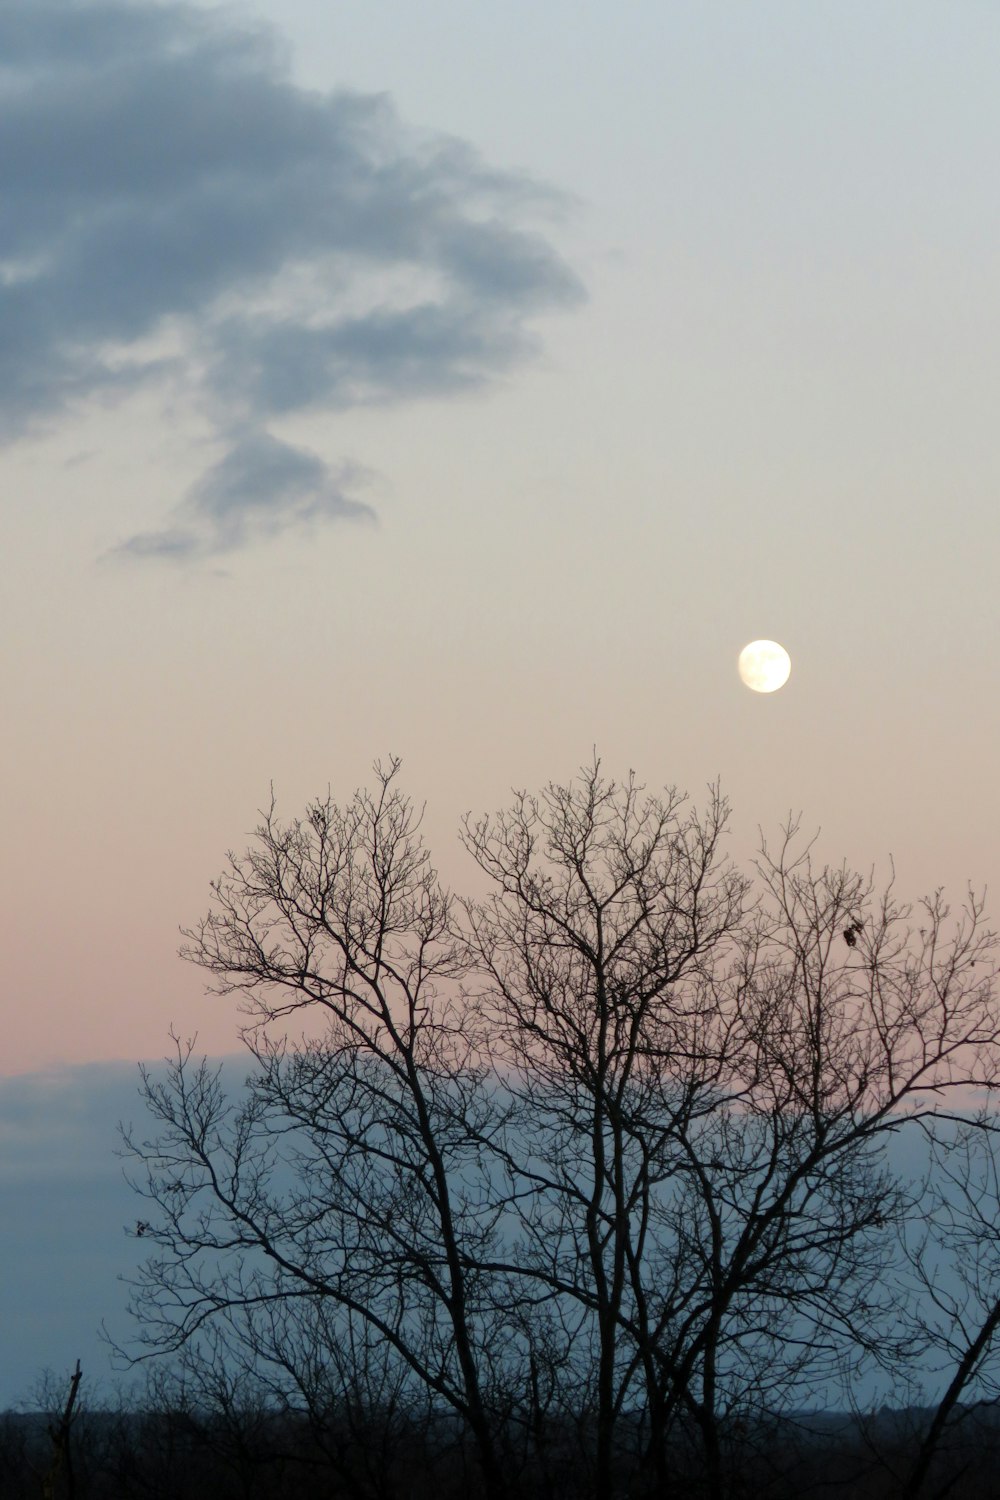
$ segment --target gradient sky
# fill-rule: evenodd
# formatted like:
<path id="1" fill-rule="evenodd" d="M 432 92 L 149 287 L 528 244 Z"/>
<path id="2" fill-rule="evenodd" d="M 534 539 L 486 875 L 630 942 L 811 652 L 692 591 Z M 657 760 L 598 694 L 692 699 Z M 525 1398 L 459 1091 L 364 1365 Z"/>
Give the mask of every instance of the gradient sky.
<path id="1" fill-rule="evenodd" d="M 227 847 L 242 847 L 272 783 L 289 816 L 319 792 L 348 796 L 380 754 L 399 753 L 446 879 L 464 883 L 458 816 L 503 804 L 510 788 L 569 777 L 597 746 L 608 770 L 699 792 L 717 774 L 734 803 L 734 853 L 799 809 L 827 858 L 896 867 L 900 893 L 996 882 L 1000 825 L 997 779 L 1000 199 L 996 191 L 1000 10 L 974 0 L 730 0 L 470 5 L 460 0 L 276 0 L 240 6 L 9 0 L 0 8 L 0 514 L 4 823 L 3 1074 L 33 1076 L 51 1120 L 112 1063 L 162 1055 L 171 1023 L 215 1054 L 235 1049 L 235 1012 L 176 958 L 177 928 L 200 917 Z M 735 675 L 738 649 L 757 635 L 780 639 L 794 662 L 790 684 L 771 698 L 748 693 Z"/>

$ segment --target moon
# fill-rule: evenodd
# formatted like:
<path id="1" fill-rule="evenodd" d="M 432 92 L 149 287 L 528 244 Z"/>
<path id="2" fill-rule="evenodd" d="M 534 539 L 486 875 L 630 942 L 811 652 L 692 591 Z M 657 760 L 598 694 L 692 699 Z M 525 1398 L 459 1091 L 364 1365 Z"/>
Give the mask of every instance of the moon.
<path id="1" fill-rule="evenodd" d="M 756 640 L 746 645 L 740 653 L 738 661 L 738 669 L 741 680 L 750 689 L 759 693 L 770 693 L 782 688 L 790 676 L 791 664 L 788 652 L 778 643 L 770 640 Z"/>

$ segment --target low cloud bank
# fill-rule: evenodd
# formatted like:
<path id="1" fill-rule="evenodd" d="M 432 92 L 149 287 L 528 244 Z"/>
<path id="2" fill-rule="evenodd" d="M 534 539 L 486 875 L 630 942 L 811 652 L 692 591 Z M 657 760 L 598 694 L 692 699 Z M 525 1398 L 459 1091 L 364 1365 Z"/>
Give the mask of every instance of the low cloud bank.
<path id="1" fill-rule="evenodd" d="M 125 1312 L 127 1289 L 118 1279 L 137 1265 L 145 1253 L 142 1243 L 125 1232 L 141 1213 L 141 1201 L 123 1178 L 123 1162 L 116 1154 L 118 1121 L 135 1123 L 138 1136 L 154 1126 L 139 1095 L 139 1071 L 135 1063 L 108 1062 L 0 1079 L 0 1262 L 5 1270 L 0 1282 L 0 1411 L 27 1402 L 45 1369 L 62 1378 L 80 1357 L 89 1401 L 119 1378 L 112 1369 L 108 1348 L 98 1337 L 102 1320 L 116 1337 L 127 1342 L 131 1326 Z M 236 1089 L 248 1071 L 247 1060 L 238 1056 L 224 1061 L 226 1086 Z"/>

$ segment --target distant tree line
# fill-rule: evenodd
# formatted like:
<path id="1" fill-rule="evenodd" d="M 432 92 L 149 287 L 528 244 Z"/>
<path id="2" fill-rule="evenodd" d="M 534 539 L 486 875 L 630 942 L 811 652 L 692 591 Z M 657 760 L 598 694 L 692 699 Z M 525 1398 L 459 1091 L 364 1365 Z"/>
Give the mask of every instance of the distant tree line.
<path id="1" fill-rule="evenodd" d="M 227 1096 L 218 1073 L 179 1041 L 165 1077 L 142 1074 L 155 1137 L 125 1133 L 149 1256 L 134 1283 L 135 1359 L 174 1359 L 187 1404 L 217 1440 L 235 1413 L 252 1438 L 241 1495 L 281 1494 L 292 1466 L 298 1493 L 355 1496 L 706 1496 L 829 1493 L 838 1472 L 845 1494 L 925 1496 L 965 1469 L 963 1494 L 979 1494 L 967 1433 L 980 1421 L 979 1456 L 994 1440 L 979 1404 L 994 1400 L 990 1356 L 1000 1312 L 1000 1216 L 993 1093 L 1000 1075 L 997 945 L 975 893 L 953 914 L 939 891 L 913 910 L 847 867 L 818 866 L 793 825 L 743 873 L 724 854 L 727 805 L 715 787 L 699 812 L 672 790 L 652 797 L 632 777 L 615 784 L 593 763 L 570 784 L 517 795 L 507 810 L 462 824 L 478 894 L 462 900 L 441 887 L 393 761 L 342 807 L 328 796 L 288 823 L 270 805 L 247 852 L 232 856 L 184 953 L 208 972 L 218 993 L 241 996 L 252 1068 L 244 1094 Z M 861 1381 L 899 1411 L 917 1412 L 907 1433 L 860 1410 Z M 905 1175 L 889 1161 L 890 1137 L 918 1137 L 926 1169 Z M 854 1417 L 836 1440 L 801 1414 L 853 1403 Z M 181 1442 L 169 1402 L 134 1443 Z"/>
<path id="2" fill-rule="evenodd" d="M 344 1401 L 326 1411 L 283 1408 L 250 1381 L 227 1374 L 220 1387 L 203 1369 L 194 1378 L 191 1366 L 160 1373 L 140 1392 L 92 1407 L 84 1398 L 72 1417 L 70 1464 L 53 1467 L 52 1431 L 63 1393 L 50 1385 L 51 1406 L 28 1413 L 0 1413 L 0 1494 L 7 1500 L 300 1500 L 368 1500 L 372 1497 L 405 1497 L 409 1500 L 462 1500 L 481 1493 L 478 1460 L 459 1423 L 444 1416 L 382 1410 Z M 873 1500 L 900 1493 L 897 1476 L 908 1469 L 933 1412 L 913 1409 L 860 1416 L 823 1414 L 771 1416 L 734 1428 L 727 1450 L 732 1468 L 726 1481 L 733 1496 L 786 1500 L 830 1494 Z M 1000 1418 L 993 1407 L 969 1406 L 936 1459 L 932 1493 L 960 1500 L 994 1500 L 1000 1447 Z M 552 1431 L 548 1469 L 530 1460 L 524 1440 L 512 1452 L 511 1492 L 530 1499 L 572 1500 L 593 1491 L 593 1451 L 572 1421 Z M 704 1495 L 706 1474 L 696 1451 L 677 1434 L 667 1442 L 674 1472 L 669 1495 Z M 638 1486 L 640 1451 L 624 1432 L 612 1466 L 612 1485 L 622 1494 L 657 1492 Z"/>

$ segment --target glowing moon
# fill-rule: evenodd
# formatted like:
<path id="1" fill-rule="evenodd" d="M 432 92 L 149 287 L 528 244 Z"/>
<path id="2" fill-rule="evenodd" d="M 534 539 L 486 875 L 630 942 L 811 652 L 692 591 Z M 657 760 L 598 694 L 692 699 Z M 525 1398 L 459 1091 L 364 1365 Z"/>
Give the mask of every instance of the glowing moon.
<path id="1" fill-rule="evenodd" d="M 769 640 L 756 640 L 745 646 L 739 655 L 738 669 L 741 680 L 751 690 L 761 693 L 771 693 L 781 688 L 788 680 L 791 669 L 791 661 L 787 652 L 779 643 Z"/>

